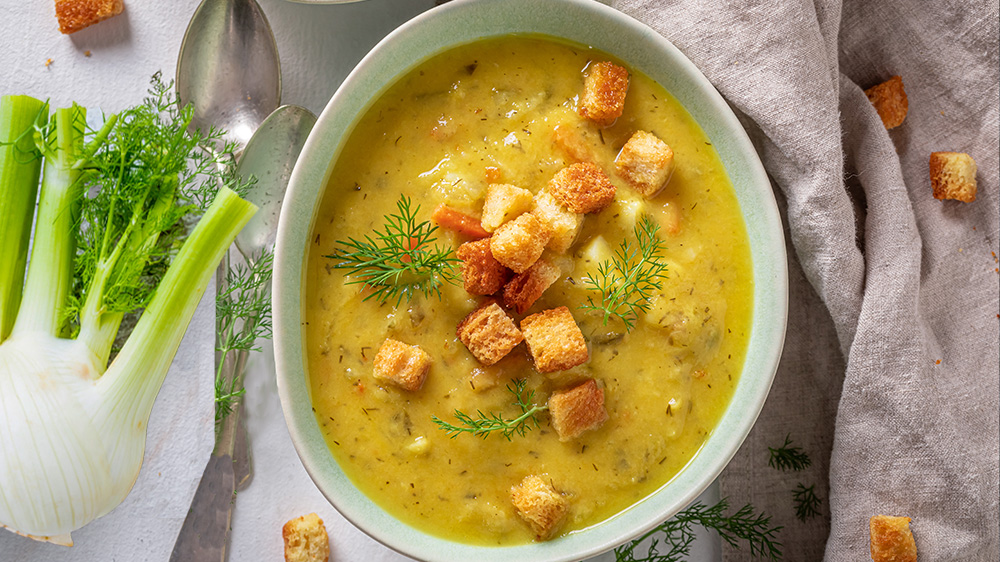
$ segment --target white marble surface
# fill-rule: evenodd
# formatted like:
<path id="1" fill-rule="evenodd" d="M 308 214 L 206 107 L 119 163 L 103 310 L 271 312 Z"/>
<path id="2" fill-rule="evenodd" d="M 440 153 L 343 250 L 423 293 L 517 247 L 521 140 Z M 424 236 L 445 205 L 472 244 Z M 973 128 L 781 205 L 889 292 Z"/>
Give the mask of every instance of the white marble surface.
<path id="1" fill-rule="evenodd" d="M 148 431 L 146 457 L 138 481 L 126 501 L 111 513 L 72 534 L 76 545 L 70 549 L 39 543 L 0 530 L 0 561 L 167 561 L 212 446 L 213 312 L 207 298 L 197 313 L 153 409 Z M 31 2 L 0 0 L 0 94 L 29 94 L 62 106 L 74 101 L 94 111 L 115 112 L 142 99 L 151 75 L 158 71 L 172 79 L 184 30 L 199 0 L 150 1 L 126 0 L 125 14 L 67 37 L 59 33 L 51 0 Z M 232 527 L 231 561 L 282 560 L 281 524 L 294 516 L 315 511 L 325 520 L 331 537 L 332 560 L 377 562 L 408 560 L 368 538 L 341 517 L 317 490 L 303 468 L 288 437 L 276 391 L 271 353 L 255 356 L 248 373 L 248 426 L 253 444 L 255 475 L 250 487 L 238 495 Z M 259 0 L 275 32 L 283 69 L 283 102 L 303 105 L 318 114 L 339 84 L 369 49 L 394 28 L 433 5 L 433 0 L 378 0 L 342 5 L 305 5 L 276 0 Z M 711 541 L 701 540 L 693 560 L 715 560 L 719 556 Z M 594 560 L 614 560 L 610 554 Z"/>

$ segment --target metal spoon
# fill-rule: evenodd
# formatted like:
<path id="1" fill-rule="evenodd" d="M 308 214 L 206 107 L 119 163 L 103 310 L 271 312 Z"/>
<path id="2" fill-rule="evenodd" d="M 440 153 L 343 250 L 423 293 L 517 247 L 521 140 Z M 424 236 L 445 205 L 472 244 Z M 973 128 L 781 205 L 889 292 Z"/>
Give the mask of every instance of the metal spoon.
<path id="1" fill-rule="evenodd" d="M 227 130 L 225 140 L 235 141 L 241 150 L 260 125 L 280 105 L 281 89 L 280 63 L 272 29 L 256 0 L 203 0 L 192 17 L 182 43 L 176 71 L 177 89 L 182 104 L 193 103 L 194 113 L 190 128 L 205 131 L 214 126 Z"/>

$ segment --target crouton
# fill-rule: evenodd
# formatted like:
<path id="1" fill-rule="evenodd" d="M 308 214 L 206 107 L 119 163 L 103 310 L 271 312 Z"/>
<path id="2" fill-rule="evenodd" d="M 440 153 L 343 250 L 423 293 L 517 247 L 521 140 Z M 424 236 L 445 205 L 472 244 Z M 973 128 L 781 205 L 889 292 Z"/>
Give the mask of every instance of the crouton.
<path id="1" fill-rule="evenodd" d="M 374 377 L 393 384 L 408 391 L 416 391 L 421 388 L 425 380 L 431 364 L 431 357 L 417 345 L 411 346 L 394 339 L 387 338 L 378 351 L 374 359 Z"/>
<path id="2" fill-rule="evenodd" d="M 495 231 L 499 226 L 531 208 L 533 200 L 533 195 L 529 190 L 520 188 L 509 184 L 490 184 L 487 189 L 481 222 L 484 229 L 490 232 Z"/>
<path id="3" fill-rule="evenodd" d="M 568 511 L 568 501 L 550 484 L 540 475 L 529 475 L 510 489 L 511 500 L 520 516 L 527 522 L 539 540 L 545 540 L 553 536 L 561 525 Z"/>
<path id="4" fill-rule="evenodd" d="M 123 12 L 124 5 L 122 0 L 56 0 L 55 9 L 60 31 L 64 34 L 70 34 L 117 15 Z"/>
<path id="5" fill-rule="evenodd" d="M 934 197 L 939 200 L 952 199 L 967 202 L 976 201 L 977 185 L 976 179 L 977 167 L 972 157 L 965 153 L 947 152 L 935 152 L 930 155 L 929 163 L 930 177 Z"/>
<path id="6" fill-rule="evenodd" d="M 484 365 L 492 365 L 504 357 L 525 338 L 513 321 L 501 308 L 495 301 L 488 301 L 469 314 L 457 327 L 457 335 L 473 355 Z"/>
<path id="7" fill-rule="evenodd" d="M 530 213 L 524 213 L 513 220 L 505 223 L 496 230 L 491 239 L 490 248 L 493 255 L 498 261 L 517 273 L 522 273 L 533 265 L 541 255 L 545 247 L 551 238 L 552 230 L 547 223 Z"/>
<path id="8" fill-rule="evenodd" d="M 528 316 L 521 321 L 521 329 L 529 351 L 534 360 L 536 369 L 543 374 L 568 369 L 588 361 L 589 354 L 585 340 L 569 309 L 565 305 Z"/>
<path id="9" fill-rule="evenodd" d="M 553 392 L 548 401 L 548 406 L 552 424 L 562 442 L 574 439 L 586 431 L 599 428 L 608 418 L 604 405 L 604 392 L 592 378 L 585 382 L 567 390 Z"/>
<path id="10" fill-rule="evenodd" d="M 673 151 L 667 144 L 652 133 L 640 130 L 635 132 L 626 143 L 616 158 L 616 171 L 624 179 L 637 191 L 647 198 L 651 198 L 661 191 L 668 181 L 673 170 Z"/>
<path id="11" fill-rule="evenodd" d="M 560 268 L 544 259 L 540 259 L 530 268 L 524 272 L 517 275 L 504 286 L 503 297 L 505 305 L 511 308 L 518 314 L 522 314 L 529 309 L 548 287 L 561 277 L 561 272 Z"/>
<path id="12" fill-rule="evenodd" d="M 608 126 L 614 123 L 623 112 L 625 100 L 629 85 L 629 75 L 627 69 L 609 62 L 597 62 L 589 65 L 580 102 L 578 113 L 583 117 L 604 126 Z"/>
<path id="13" fill-rule="evenodd" d="M 898 517 L 882 515 L 877 515 L 870 518 L 870 549 L 872 560 L 876 562 L 917 562 L 917 552 L 914 538 L 909 527 L 911 519 L 907 517 Z"/>
<path id="14" fill-rule="evenodd" d="M 865 90 L 865 94 L 876 110 L 886 129 L 894 128 L 902 124 L 907 114 L 908 108 L 908 102 L 902 81 L 900 76 L 893 76 L 889 80 Z"/>
<path id="15" fill-rule="evenodd" d="M 601 168 L 591 163 L 582 162 L 571 165 L 559 171 L 548 183 L 548 189 L 557 202 L 576 213 L 582 214 L 598 212 L 611 203 L 614 199 L 616 189 Z"/>
<path id="16" fill-rule="evenodd" d="M 584 217 L 567 209 L 558 203 L 548 191 L 542 191 L 535 196 L 533 208 L 531 212 L 550 227 L 552 234 L 547 246 L 551 250 L 558 253 L 563 253 L 570 248 L 575 241 L 582 227 Z"/>
<path id="17" fill-rule="evenodd" d="M 282 534 L 284 545 L 285 562 L 327 562 L 329 558 L 329 541 L 327 532 L 323 522 L 315 512 L 288 521 L 282 528 Z"/>
<path id="18" fill-rule="evenodd" d="M 456 252 L 457 258 L 463 262 L 461 268 L 464 287 L 467 292 L 477 295 L 491 295 L 499 291 L 510 277 L 511 271 L 493 257 L 490 247 L 490 238 L 463 243 Z"/>

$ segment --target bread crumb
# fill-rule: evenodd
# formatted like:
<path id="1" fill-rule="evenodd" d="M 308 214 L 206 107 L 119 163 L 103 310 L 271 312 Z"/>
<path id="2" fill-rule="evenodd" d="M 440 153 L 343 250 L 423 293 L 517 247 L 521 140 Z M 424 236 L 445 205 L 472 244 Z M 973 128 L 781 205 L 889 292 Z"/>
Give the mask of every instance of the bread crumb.
<path id="1" fill-rule="evenodd" d="M 528 316 L 521 321 L 520 327 L 537 370 L 542 373 L 547 373 L 569 369 L 585 362 L 590 358 L 585 340 L 568 307 L 562 306 Z"/>
<path id="2" fill-rule="evenodd" d="M 284 543 L 284 554 L 286 562 L 329 562 L 329 539 L 324 523 L 315 512 L 288 521 L 282 528 L 282 535 Z"/>
<path id="3" fill-rule="evenodd" d="M 935 152 L 930 155 L 929 164 L 930 177 L 934 197 L 939 200 L 950 199 L 966 202 L 972 202 L 976 200 L 977 186 L 976 177 L 977 167 L 975 162 L 970 155 L 964 153 L 950 152 Z"/>
<path id="4" fill-rule="evenodd" d="M 568 511 L 568 502 L 557 490 L 542 477 L 548 475 L 530 475 L 523 478 L 522 482 L 512 487 L 510 491 L 512 501 L 518 513 L 529 525 L 539 540 L 545 540 L 551 537 L 560 526 Z"/>
<path id="5" fill-rule="evenodd" d="M 523 335 L 511 319 L 495 301 L 489 300 L 468 315 L 458 326 L 456 331 L 459 338 L 476 358 L 484 365 L 492 365 L 504 357 L 515 347 L 523 341 Z"/>
<path id="6" fill-rule="evenodd" d="M 911 519 L 907 517 L 898 517 L 882 515 L 877 515 L 870 518 L 870 549 L 873 562 L 917 562 L 917 551 L 914 538 L 909 527 Z"/>
<path id="7" fill-rule="evenodd" d="M 480 295 L 491 295 L 500 290 L 510 277 L 511 271 L 494 258 L 490 248 L 491 238 L 487 238 L 479 240 L 463 243 L 456 252 L 456 256 L 462 262 L 461 271 L 465 290 L 471 294 Z"/>
<path id="8" fill-rule="evenodd" d="M 55 7 L 56 15 L 59 25 L 59 30 L 64 34 L 70 34 L 120 14 L 124 9 L 123 0 L 55 0 Z"/>
<path id="9" fill-rule="evenodd" d="M 374 359 L 373 365 L 375 378 L 392 383 L 399 387 L 409 391 L 418 391 L 424 383 L 431 364 L 431 358 L 423 349 L 416 345 L 411 346 L 394 339 L 387 338 L 380 347 Z"/>
<path id="10" fill-rule="evenodd" d="M 672 149 L 662 140 L 655 135 L 646 131 L 639 130 L 632 135 L 619 153 L 616 159 L 616 171 L 624 179 L 637 191 L 646 198 L 652 198 L 662 190 L 668 182 L 673 170 L 674 161 Z"/>
<path id="11" fill-rule="evenodd" d="M 482 213 L 481 224 L 486 231 L 493 232 L 504 223 L 529 210 L 532 206 L 533 198 L 531 191 L 508 184 L 493 183 L 488 186 Z"/>
<path id="12" fill-rule="evenodd" d="M 605 208 L 614 200 L 616 188 L 601 168 L 594 164 L 586 162 L 581 162 L 569 166 L 557 172 L 548 184 L 548 190 L 557 202 L 574 212 L 580 214 L 595 213 Z"/>
<path id="13" fill-rule="evenodd" d="M 533 265 L 542 254 L 552 235 L 552 230 L 549 225 L 531 213 L 524 213 L 500 226 L 493 234 L 490 244 L 490 248 L 493 255 L 498 261 L 516 273 L 522 273 Z"/>
<path id="14" fill-rule="evenodd" d="M 45 61 L 44 66 L 47 68 L 54 62 L 52 58 L 49 58 Z"/>
<path id="15" fill-rule="evenodd" d="M 891 129 L 902 124 L 908 112 L 908 102 L 901 77 L 897 75 L 882 83 L 865 90 L 865 94 L 876 110 L 886 129 Z"/>
<path id="16" fill-rule="evenodd" d="M 534 206 L 531 213 L 549 226 L 552 232 L 551 237 L 546 247 L 556 253 L 564 253 L 571 247 L 576 240 L 582 227 L 584 217 L 565 208 L 547 191 L 541 191 L 534 197 Z"/>
<path id="17" fill-rule="evenodd" d="M 585 77 L 584 90 L 580 100 L 578 112 L 581 116 L 603 126 L 608 126 L 614 123 L 623 112 L 625 100 L 629 85 L 629 75 L 626 69 L 607 61 L 590 63 Z"/>
<path id="18" fill-rule="evenodd" d="M 562 443 L 571 440 L 587 431 L 599 428 L 608 418 L 607 412 L 604 406 L 604 392 L 592 378 L 570 389 L 553 392 L 548 401 L 549 410 L 552 424 Z"/>
<path id="19" fill-rule="evenodd" d="M 84 53 L 84 56 L 89 58 L 90 56 L 91 58 L 91 52 L 90 50 L 86 50 Z"/>
<path id="20" fill-rule="evenodd" d="M 518 314 L 522 314 L 530 308 L 552 284 L 560 278 L 562 273 L 559 267 L 544 259 L 539 259 L 533 266 L 524 272 L 515 276 L 504 286 L 503 299 L 506 306 L 511 308 Z"/>

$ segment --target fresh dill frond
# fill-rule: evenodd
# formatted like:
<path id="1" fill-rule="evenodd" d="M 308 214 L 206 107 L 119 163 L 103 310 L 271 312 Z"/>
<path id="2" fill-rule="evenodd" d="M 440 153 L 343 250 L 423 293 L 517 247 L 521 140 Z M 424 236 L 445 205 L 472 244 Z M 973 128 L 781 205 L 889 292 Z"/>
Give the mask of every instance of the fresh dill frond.
<path id="1" fill-rule="evenodd" d="M 654 291 L 662 288 L 662 279 L 666 276 L 667 266 L 663 261 L 664 241 L 658 237 L 659 225 L 648 215 L 644 215 L 634 229 L 635 245 L 627 239 L 623 240 L 610 261 L 606 260 L 600 264 L 596 275 L 588 273 L 584 278 L 587 289 L 601 293 L 600 302 L 589 296 L 588 303 L 579 308 L 602 312 L 605 325 L 612 316 L 621 318 L 628 332 L 632 329 L 639 315 L 648 311 Z"/>
<path id="2" fill-rule="evenodd" d="M 739 548 L 742 541 L 748 545 L 750 556 L 776 561 L 781 559 L 781 543 L 776 540 L 778 533 L 783 527 L 771 525 L 770 517 L 763 514 L 756 514 L 749 503 L 731 515 L 724 515 L 728 508 L 728 501 L 723 499 L 715 505 L 708 507 L 698 502 L 638 538 L 615 549 L 616 562 L 680 562 L 688 556 L 695 537 L 694 525 L 717 532 L 726 543 L 735 548 Z"/>
<path id="3" fill-rule="evenodd" d="M 409 301 L 416 293 L 422 293 L 425 297 L 435 294 L 440 298 L 440 288 L 445 283 L 458 283 L 456 268 L 458 261 L 451 248 L 434 244 L 436 227 L 427 221 L 417 222 L 416 215 L 421 207 L 411 208 L 411 200 L 402 194 L 397 204 L 398 213 L 386 215 L 383 230 L 374 232 L 374 237 L 367 233 L 362 240 L 351 238 L 337 241 L 338 248 L 334 254 L 325 256 L 336 261 L 334 268 L 348 271 L 348 284 L 360 284 L 373 291 L 363 300 L 374 298 L 382 303 L 394 298 L 398 307 L 404 297 Z"/>
<path id="4" fill-rule="evenodd" d="M 777 448 L 773 448 L 769 447 L 770 455 L 768 465 L 773 468 L 784 471 L 788 470 L 799 471 L 803 470 L 811 465 L 811 461 L 808 455 L 799 447 L 791 445 L 790 434 L 786 436 L 784 444 Z"/>
<path id="5" fill-rule="evenodd" d="M 818 516 L 820 513 L 819 508 L 823 501 L 815 494 L 815 484 L 807 487 L 800 482 L 793 492 L 793 499 L 797 518 L 802 521 L 812 517 Z"/>
<path id="6" fill-rule="evenodd" d="M 477 411 L 478 419 L 456 409 L 454 413 L 461 425 L 455 425 L 440 419 L 436 416 L 432 416 L 432 421 L 448 433 L 451 439 L 463 433 L 470 433 L 481 437 L 485 439 L 491 434 L 499 431 L 509 442 L 515 434 L 523 437 L 529 429 L 540 426 L 536 415 L 540 412 L 548 409 L 547 405 L 533 405 L 534 391 L 526 391 L 527 379 L 515 379 L 512 386 L 508 384 L 506 390 L 515 396 L 513 404 L 519 407 L 521 413 L 518 417 L 508 420 L 499 413 L 485 414 L 481 411 Z"/>
<path id="7" fill-rule="evenodd" d="M 264 250 L 258 257 L 249 259 L 246 265 L 232 265 L 227 273 L 225 286 L 217 292 L 216 305 L 217 352 L 220 358 L 217 363 L 216 382 L 216 423 L 221 422 L 233 409 L 237 400 L 245 393 L 241 374 L 232 372 L 233 362 L 239 359 L 229 357 L 234 353 L 260 351 L 256 340 L 270 338 L 272 333 L 270 283 L 272 277 L 273 253 Z M 230 358 L 229 367 L 227 372 L 227 358 Z"/>

